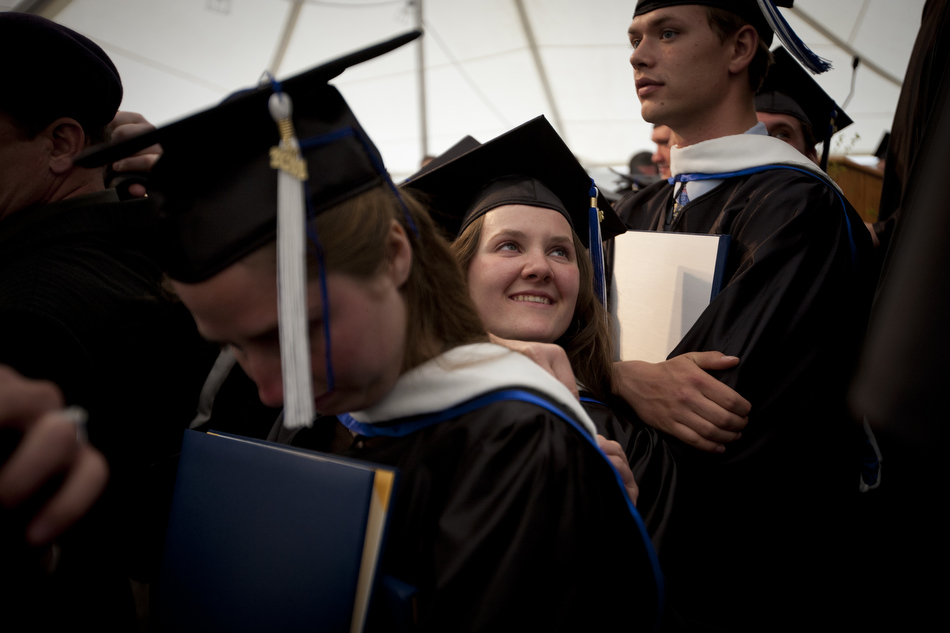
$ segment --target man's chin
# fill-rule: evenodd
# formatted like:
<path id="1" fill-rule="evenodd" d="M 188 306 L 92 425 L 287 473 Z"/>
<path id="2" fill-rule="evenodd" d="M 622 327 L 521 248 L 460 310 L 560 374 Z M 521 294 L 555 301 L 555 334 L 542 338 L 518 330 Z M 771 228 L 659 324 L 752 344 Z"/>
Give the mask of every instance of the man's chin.
<path id="1" fill-rule="evenodd" d="M 641 101 L 641 117 L 645 122 L 657 125 L 664 125 L 660 120 L 661 116 L 655 104 L 651 100 Z"/>

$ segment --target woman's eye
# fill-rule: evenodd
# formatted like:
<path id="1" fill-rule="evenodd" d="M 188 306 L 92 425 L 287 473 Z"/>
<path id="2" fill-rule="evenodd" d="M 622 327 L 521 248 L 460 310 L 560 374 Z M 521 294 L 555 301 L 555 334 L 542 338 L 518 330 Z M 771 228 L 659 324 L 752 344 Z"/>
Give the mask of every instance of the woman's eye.
<path id="1" fill-rule="evenodd" d="M 570 253 L 567 248 L 561 247 L 557 247 L 551 251 L 552 255 L 557 257 L 570 258 Z"/>
<path id="2" fill-rule="evenodd" d="M 511 242 L 504 242 L 498 245 L 496 250 L 503 251 L 517 251 L 518 247 L 515 243 Z"/>

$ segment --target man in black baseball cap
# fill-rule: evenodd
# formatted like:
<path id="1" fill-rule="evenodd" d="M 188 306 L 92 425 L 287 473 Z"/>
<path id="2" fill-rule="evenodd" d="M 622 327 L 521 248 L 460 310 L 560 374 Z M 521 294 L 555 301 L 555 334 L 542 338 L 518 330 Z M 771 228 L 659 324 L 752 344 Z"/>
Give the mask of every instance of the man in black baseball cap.
<path id="1" fill-rule="evenodd" d="M 50 203 L 103 189 L 101 171 L 73 168 L 71 157 L 84 147 L 104 141 L 108 124 L 113 120 L 122 98 L 122 84 L 114 64 L 100 47 L 84 36 L 58 24 L 37 16 L 13 12 L 0 13 L 0 56 L 4 61 L 5 88 L 0 93 L 0 219 L 33 205 Z"/>
<path id="2" fill-rule="evenodd" d="M 73 159 L 85 148 L 105 140 L 122 98 L 122 85 L 115 66 L 100 46 L 78 33 L 42 17 L 6 11 L 0 14 L 0 57 L 3 61 L 4 88 L 0 93 L 0 361 L 27 377 L 57 383 L 65 403 L 88 410 L 88 442 L 107 458 L 111 479 L 106 493 L 94 511 L 58 539 L 56 564 L 41 568 L 50 538 L 27 540 L 8 514 L 0 516 L 5 535 L 3 547 L 17 553 L 0 558 L 22 562 L 4 569 L 5 580 L 15 580 L 16 592 L 5 592 L 4 611 L 13 623 L 19 614 L 28 614 L 35 629 L 55 630 L 85 624 L 96 630 L 135 630 L 136 620 L 129 578 L 146 579 L 153 545 L 156 554 L 161 544 L 142 537 L 161 524 L 160 515 L 150 514 L 172 490 L 175 456 L 217 349 L 203 342 L 186 310 L 168 299 L 161 286 L 162 270 L 143 254 L 135 234 L 151 206 L 148 200 L 120 202 L 115 190 L 104 187 L 104 169 L 76 166 Z M 15 447 L 21 437 L 9 437 Z M 46 502 L 40 492 L 36 503 Z"/>

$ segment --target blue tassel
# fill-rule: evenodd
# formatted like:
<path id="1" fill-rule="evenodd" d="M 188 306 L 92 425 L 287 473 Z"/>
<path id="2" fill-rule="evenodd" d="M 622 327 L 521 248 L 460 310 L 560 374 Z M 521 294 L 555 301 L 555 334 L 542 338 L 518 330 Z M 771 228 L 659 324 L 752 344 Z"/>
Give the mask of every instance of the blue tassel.
<path id="1" fill-rule="evenodd" d="M 757 0 L 760 10 L 774 32 L 788 51 L 814 74 L 824 73 L 832 68 L 831 62 L 820 57 L 810 50 L 794 32 L 771 0 Z"/>
<path id="2" fill-rule="evenodd" d="M 348 127 L 328 133 L 300 140 L 299 145 L 302 150 L 330 144 L 352 135 L 359 140 L 377 171 L 384 179 L 402 207 L 408 227 L 414 235 L 418 236 L 419 232 L 403 199 L 383 165 L 371 150 L 365 136 L 351 127 Z M 322 308 L 326 376 L 328 391 L 333 391 L 335 387 L 335 376 L 332 359 L 330 312 L 324 258 L 324 252 L 313 222 L 309 221 L 306 226 L 309 238 L 313 246 L 318 263 Z M 309 192 L 305 197 L 308 218 L 313 219 L 315 215 L 313 211 Z M 276 80 L 272 80 L 275 86 L 279 86 Z"/>
<path id="3" fill-rule="evenodd" d="M 589 253 L 593 268 L 594 278 L 594 291 L 601 304 L 606 306 L 606 286 L 602 237 L 600 226 L 600 212 L 597 206 L 598 191 L 592 178 L 589 193 L 591 200 L 591 205 L 589 209 Z"/>
<path id="4" fill-rule="evenodd" d="M 318 146 L 329 144 L 348 136 L 354 136 L 361 144 L 371 162 L 399 203 L 403 211 L 406 222 L 412 233 L 418 238 L 419 231 L 398 188 L 394 184 L 388 172 L 377 156 L 371 150 L 366 135 L 349 126 L 336 131 L 302 140 L 300 142 L 301 149 L 307 149 Z"/>
<path id="5" fill-rule="evenodd" d="M 332 359 L 330 309 L 328 295 L 324 251 L 317 235 L 314 221 L 308 221 L 306 225 L 307 233 L 314 250 L 318 265 L 321 296 L 325 361 L 327 388 L 328 393 L 335 389 L 335 379 Z M 307 195 L 308 218 L 314 218 L 311 202 L 311 195 Z"/>

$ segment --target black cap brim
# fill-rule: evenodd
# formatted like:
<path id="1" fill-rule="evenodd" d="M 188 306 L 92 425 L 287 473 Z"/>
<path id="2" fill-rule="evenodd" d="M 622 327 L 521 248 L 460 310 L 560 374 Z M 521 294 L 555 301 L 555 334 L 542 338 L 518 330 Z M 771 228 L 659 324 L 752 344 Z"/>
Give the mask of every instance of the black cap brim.
<path id="1" fill-rule="evenodd" d="M 137 152 L 156 143 L 163 143 L 167 137 L 189 135 L 191 130 L 199 131 L 214 126 L 223 120 L 228 121 L 233 120 L 232 111 L 236 113 L 246 109 L 255 109 L 254 103 L 258 101 L 265 110 L 272 90 L 269 85 L 259 87 L 210 109 L 195 114 L 160 128 L 115 144 L 107 144 L 91 148 L 77 157 L 75 164 L 84 167 L 95 167 L 108 164 Z M 280 82 L 282 89 L 292 96 L 308 87 L 325 83 L 340 75 L 348 68 L 373 59 L 396 49 L 420 37 L 423 32 L 414 30 L 391 39 L 342 56 L 290 78 Z"/>
<path id="2" fill-rule="evenodd" d="M 802 113 L 810 125 L 818 141 L 824 141 L 827 135 L 829 124 L 833 122 L 834 131 L 840 131 L 852 124 L 852 120 L 821 87 L 810 74 L 786 49 L 779 47 L 773 51 L 775 62 L 770 68 L 767 76 L 756 97 L 756 110 L 790 115 L 802 120 Z M 788 99 L 797 104 L 798 108 L 788 104 Z"/>
<path id="3" fill-rule="evenodd" d="M 754 27 L 767 47 L 771 44 L 774 34 L 771 27 L 759 8 L 757 0 L 639 0 L 635 8 L 634 17 L 646 14 L 661 8 L 685 5 L 699 5 L 722 9 L 733 13 L 741 17 Z M 776 7 L 791 8 L 794 0 L 775 0 L 774 3 Z"/>
<path id="4" fill-rule="evenodd" d="M 239 94 L 215 107 L 128 141 L 90 151 L 81 160 L 81 164 L 94 166 L 120 159 L 156 142 L 161 143 L 165 152 L 149 176 L 148 189 L 160 208 L 149 250 L 172 278 L 191 284 L 206 279 L 276 238 L 278 171 L 271 166 L 270 149 L 280 142 L 279 130 L 267 106 L 276 86 L 269 84 Z M 310 178 L 303 183 L 308 213 L 315 215 L 384 182 L 386 175 L 380 155 L 337 90 L 326 83 L 347 68 L 390 51 L 420 36 L 417 31 L 326 63 L 281 83 L 279 89 L 293 101 L 293 122 Z"/>
<path id="5" fill-rule="evenodd" d="M 587 218 L 590 207 L 590 177 L 551 125 L 542 115 L 462 155 L 446 161 L 437 158 L 438 167 L 410 177 L 402 186 L 420 191 L 431 197 L 431 214 L 450 236 L 455 237 L 471 217 L 472 207 L 485 187 L 500 178 L 515 176 L 539 181 L 559 199 L 570 215 L 569 220 L 583 243 L 588 246 Z M 599 192 L 598 207 L 605 215 L 600 229 L 604 240 L 625 232 L 626 228 L 603 194 Z"/>

